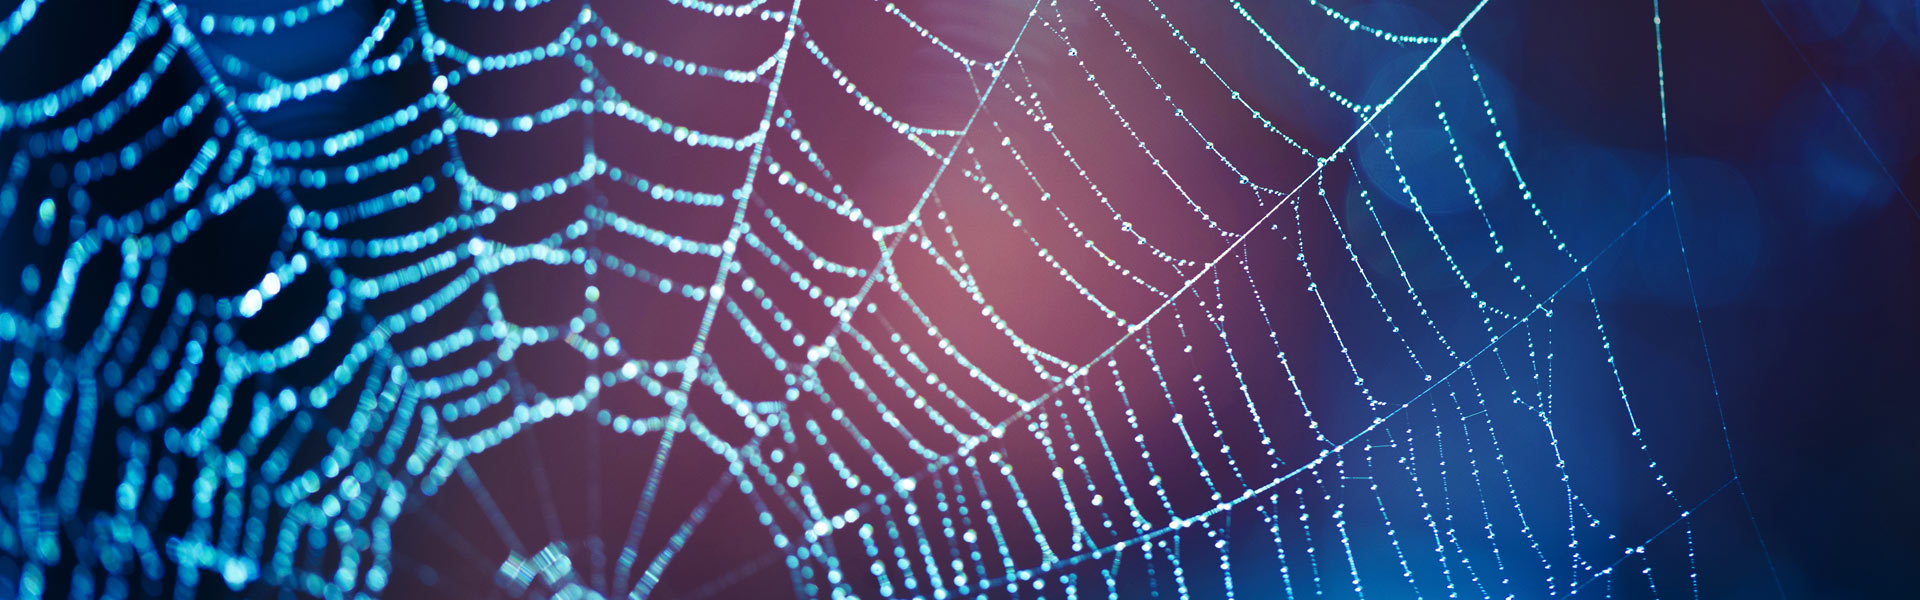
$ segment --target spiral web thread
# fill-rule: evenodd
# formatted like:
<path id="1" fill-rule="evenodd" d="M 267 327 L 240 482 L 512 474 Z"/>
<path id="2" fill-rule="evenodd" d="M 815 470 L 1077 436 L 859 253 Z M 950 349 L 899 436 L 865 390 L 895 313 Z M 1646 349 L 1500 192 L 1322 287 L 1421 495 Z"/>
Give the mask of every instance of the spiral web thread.
<path id="1" fill-rule="evenodd" d="M 258 586 L 326 597 L 376 596 L 432 561 L 395 551 L 393 529 L 446 489 L 465 488 L 509 554 L 465 557 L 493 580 L 438 583 L 442 590 L 584 598 L 653 595 L 720 504 L 744 497 L 766 531 L 765 557 L 676 591 L 711 596 L 760 571 L 783 571 L 797 596 L 957 597 L 982 595 L 1423 596 L 1701 595 L 1693 516 L 1740 478 L 1680 487 L 1662 474 L 1660 441 L 1642 429 L 1589 269 L 1633 231 L 1672 215 L 1675 259 L 1686 265 L 1671 185 L 1595 248 L 1566 243 L 1531 189 L 1464 38 L 1485 0 L 1437 35 L 1391 32 L 1306 0 L 1319 24 L 1419 59 L 1376 95 L 1329 82 L 1255 10 L 1229 0 L 1203 10 L 1258 37 L 1352 132 L 1327 144 L 1292 130 L 1155 0 L 1041 0 L 1020 16 L 1003 53 L 966 53 L 905 6 L 859 5 L 966 75 L 971 110 L 942 128 L 898 116 L 839 62 L 799 6 L 671 0 L 647 9 L 725 25 L 760 22 L 780 40 L 763 60 L 729 67 L 673 57 L 621 32 L 628 24 L 584 4 L 421 0 L 374 7 L 368 32 L 331 71 L 284 78 L 209 40 L 272 40 L 346 14 L 347 0 L 320 0 L 269 14 L 233 15 L 154 0 L 135 5 L 119 39 L 80 76 L 38 96 L 4 98 L 0 126 L 11 149 L 0 205 L 19 290 L 0 312 L 0 439 L 0 549 L 18 596 L 110 597 Z M 544 538 L 497 502 L 502 486 L 471 465 L 521 435 L 558 421 L 590 422 L 605 435 L 658 440 L 624 472 L 640 491 L 632 514 L 586 544 Z M 1664 498 L 1663 529 L 1628 531 L 1595 515 L 1578 457 L 1562 456 L 1555 406 L 1609 395 L 1555 388 L 1557 345 L 1598 353 L 1611 380 L 1635 476 Z M 933 173 L 902 208 L 849 193 L 834 157 L 802 131 L 793 93 L 854 105 Z M 1038 299 L 1104 324 L 1067 337 L 1004 314 L 1022 293 L 983 284 L 961 209 L 991 213 L 1063 297 Z M 757 126 L 730 133 L 683 125 L 628 97 L 606 61 L 760 100 Z M 460 145 L 586 121 L 583 160 L 530 185 L 497 188 Z M 1069 85 L 1105 101 L 1091 108 L 1166 190 L 1147 213 L 1102 179 L 1049 98 Z M 680 188 L 595 151 L 613 135 L 651 136 L 680 149 L 739 157 L 737 186 Z M 226 290 L 181 281 L 217 222 L 277 222 L 258 283 Z M 572 67 L 579 87 L 521 113 L 490 116 L 455 99 L 464 83 L 540 65 Z M 699 325 L 680 355 L 646 358 L 603 317 L 633 304 L 615 288 L 684 303 Z M 515 322 L 498 275 L 523 264 L 583 274 L 585 307 L 552 324 Z M 464 48 L 434 26 L 449 13 L 564 15 L 548 43 L 496 53 Z M 1299 179 L 1272 180 L 1184 108 L 1200 95 L 1245 109 L 1244 126 L 1287 148 Z M 367 88 L 406 90 L 378 114 L 344 129 L 297 132 L 280 114 Z M 516 354 L 561 346 L 590 365 L 578 388 L 552 393 L 528 382 Z M 30 30 L 61 5 L 24 0 L 0 24 L 0 56 L 22 61 Z M 1187 191 L 1196 175 L 1160 157 L 1201 152 L 1239 180 L 1229 198 Z M 570 194 L 589 198 L 536 235 L 493 235 L 489 229 Z M 724 461 L 707 488 L 667 488 L 667 465 L 691 452 Z M 681 234 L 659 207 L 727 220 L 721 235 Z M 1445 147 L 1408 149 L 1394 119 L 1437 123 Z M 863 231 L 872 247 L 852 260 L 810 222 Z M 1437 153 L 1456 170 L 1443 189 L 1418 174 L 1406 152 Z M 1467 220 L 1431 217 L 1421 200 L 1462 196 Z M 1133 39 L 1184 47 L 1184 64 L 1142 57 Z M 1176 70 L 1213 85 L 1175 91 L 1161 82 Z M 690 509 L 658 508 L 671 495 L 697 499 Z M 1098 68 L 1073 57 L 1119 50 Z"/>

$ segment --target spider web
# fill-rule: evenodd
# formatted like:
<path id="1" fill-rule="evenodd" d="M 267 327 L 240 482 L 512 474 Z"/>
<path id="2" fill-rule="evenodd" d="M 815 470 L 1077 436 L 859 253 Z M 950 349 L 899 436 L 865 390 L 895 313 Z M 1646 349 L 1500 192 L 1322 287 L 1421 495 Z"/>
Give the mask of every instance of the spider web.
<path id="1" fill-rule="evenodd" d="M 1726 478 L 1670 479 L 1683 413 L 1648 406 L 1595 287 L 1595 266 L 1636 232 L 1665 226 L 1673 276 L 1692 289 L 1671 176 L 1652 196 L 1622 190 L 1620 218 L 1568 224 L 1527 181 L 1524 147 L 1502 124 L 1513 109 L 1463 38 L 1489 1 L 1448 8 L 1452 23 L 1405 32 L 1316 0 L 1281 8 L 1149 0 L 1051 0 L 962 9 L 882 3 L 460 1 L 319 0 L 269 12 L 236 3 L 151 0 L 105 10 L 23 0 L 0 25 L 0 63 L 21 74 L 0 107 L 10 163 L 0 198 L 9 302 L 1 309 L 0 581 L 21 596 L 115 597 L 278 589 L 314 596 L 708 597 L 784 585 L 796 596 L 1544 597 L 1701 595 L 1695 517 L 1717 496 L 1741 491 L 1696 300 L 1706 392 L 1684 397 L 1725 445 Z M 1360 73 L 1331 68 L 1301 27 L 1374 65 Z M 1238 56 L 1211 42 L 1225 31 L 1259 40 L 1260 56 Z M 1647 91 L 1667 128 L 1663 62 L 1651 63 Z M 1660 62 L 1658 3 L 1646 12 Z"/>

